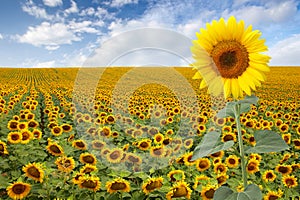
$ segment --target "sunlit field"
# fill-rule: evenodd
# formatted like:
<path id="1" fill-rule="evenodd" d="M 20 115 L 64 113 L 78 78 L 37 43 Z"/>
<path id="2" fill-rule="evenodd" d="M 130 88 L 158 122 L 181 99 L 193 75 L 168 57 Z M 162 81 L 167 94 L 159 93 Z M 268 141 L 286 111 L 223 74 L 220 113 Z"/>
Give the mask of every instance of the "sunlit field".
<path id="1" fill-rule="evenodd" d="M 72 68 L 26 69 L 0 69 L 0 199 L 98 199 L 133 199 L 138 200 L 149 199 L 212 199 L 216 189 L 224 184 L 237 191 L 243 190 L 237 140 L 236 125 L 233 118 L 216 118 L 216 111 L 227 103 L 220 99 L 211 98 L 207 91 L 198 89 L 200 81 L 191 79 L 195 72 L 190 68 L 175 68 L 169 73 L 166 68 L 141 68 L 136 71 L 132 68 L 115 67 L 102 70 L 100 78 L 98 69 L 85 70 Z M 267 75 L 267 81 L 254 93 L 259 99 L 258 105 L 252 105 L 249 112 L 242 114 L 241 119 L 244 145 L 255 146 L 256 142 L 253 135 L 254 130 L 272 130 L 280 134 L 290 148 L 279 153 L 247 154 L 247 171 L 249 183 L 258 184 L 265 199 L 299 199 L 300 157 L 300 67 L 271 67 L 271 71 Z M 221 141 L 226 142 L 231 140 L 235 142 L 234 148 L 192 161 L 193 151 L 205 134 L 218 128 L 222 130 Z M 153 73 L 169 79 L 160 81 L 153 81 Z M 179 80 L 173 83 L 169 80 Z"/>

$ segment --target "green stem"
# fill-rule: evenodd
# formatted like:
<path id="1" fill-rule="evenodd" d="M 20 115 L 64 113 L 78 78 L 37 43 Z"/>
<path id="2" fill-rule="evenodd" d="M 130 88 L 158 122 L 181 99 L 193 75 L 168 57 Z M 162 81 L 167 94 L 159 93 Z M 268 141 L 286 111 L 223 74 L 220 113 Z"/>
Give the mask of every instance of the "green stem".
<path id="1" fill-rule="evenodd" d="M 247 186 L 247 180 L 246 167 L 245 156 L 243 142 L 241 130 L 240 115 L 240 110 L 241 106 L 240 104 L 236 104 L 235 107 L 235 119 L 237 127 L 238 135 L 238 140 L 240 153 L 241 161 L 242 174 L 244 190 Z"/>

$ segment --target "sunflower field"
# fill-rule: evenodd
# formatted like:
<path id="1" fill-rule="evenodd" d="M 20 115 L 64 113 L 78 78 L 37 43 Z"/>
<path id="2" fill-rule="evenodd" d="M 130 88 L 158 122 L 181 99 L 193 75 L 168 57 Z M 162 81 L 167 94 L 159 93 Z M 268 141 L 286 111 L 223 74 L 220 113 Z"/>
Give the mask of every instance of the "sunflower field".
<path id="1" fill-rule="evenodd" d="M 236 124 L 232 117 L 220 118 L 216 117 L 216 111 L 212 108 L 224 105 L 223 101 L 211 98 L 207 92 L 199 89 L 199 80 L 192 80 L 194 72 L 191 68 L 173 68 L 173 73 L 166 74 L 166 68 L 141 68 L 137 75 L 125 76 L 132 72 L 135 68 L 114 67 L 103 69 L 101 77 L 96 77 L 96 68 L 83 71 L 77 68 L 25 69 L 1 69 L 0 86 L 0 199 L 150 199 L 212 199 L 216 189 L 223 185 L 238 191 L 243 189 L 240 167 L 240 159 L 238 151 Z M 300 155 L 300 70 L 294 67 L 272 67 L 267 76 L 267 81 L 255 93 L 259 98 L 257 105 L 252 105 L 251 110 L 241 115 L 242 130 L 244 145 L 256 146 L 253 130 L 273 130 L 283 138 L 289 148 L 279 153 L 245 154 L 248 159 L 246 168 L 249 183 L 257 184 L 263 193 L 263 199 L 299 199 Z M 206 133 L 215 129 L 221 129 L 221 142 L 234 141 L 233 147 L 192 161 L 193 151 Z M 182 78 L 192 87 L 193 93 L 187 93 L 182 83 L 175 87 L 150 80 L 144 84 L 135 83 L 150 77 L 153 74 L 167 76 L 171 79 Z M 94 76 L 98 81 L 95 89 L 90 86 Z M 85 79 L 78 80 L 78 73 L 85 73 Z M 197 101 L 191 101 L 193 95 Z"/>

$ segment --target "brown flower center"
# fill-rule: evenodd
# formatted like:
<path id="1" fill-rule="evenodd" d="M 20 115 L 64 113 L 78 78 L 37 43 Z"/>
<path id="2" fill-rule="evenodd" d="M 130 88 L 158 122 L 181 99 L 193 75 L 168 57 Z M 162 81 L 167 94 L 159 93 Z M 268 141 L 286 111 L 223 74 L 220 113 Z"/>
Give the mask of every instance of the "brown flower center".
<path id="1" fill-rule="evenodd" d="M 162 185 L 163 184 L 159 181 L 153 181 L 155 182 L 150 182 L 152 183 L 147 184 L 146 188 L 149 192 L 149 190 L 155 190 L 153 189 L 160 188 Z"/>
<path id="2" fill-rule="evenodd" d="M 88 155 L 83 157 L 84 162 L 89 163 L 94 163 L 95 160 L 93 156 Z"/>
<path id="3" fill-rule="evenodd" d="M 12 191 L 15 193 L 13 194 L 18 194 L 18 195 L 23 193 L 26 189 L 26 186 L 22 184 L 17 184 L 13 186 Z"/>
<path id="4" fill-rule="evenodd" d="M 172 197 L 182 197 L 187 195 L 188 193 L 188 192 L 186 188 L 187 187 L 179 186 L 181 187 L 176 188 L 174 192 Z"/>
<path id="5" fill-rule="evenodd" d="M 116 183 L 112 183 L 111 188 L 111 189 L 116 190 L 122 190 L 126 188 L 126 184 L 125 183 L 121 183 L 117 182 Z"/>
<path id="6" fill-rule="evenodd" d="M 32 176 L 36 178 L 40 178 L 40 173 L 38 169 L 33 166 L 29 168 L 28 168 L 27 172 Z"/>
<path id="7" fill-rule="evenodd" d="M 91 180 L 87 180 L 83 181 L 84 182 L 80 185 L 83 187 L 93 189 L 97 187 L 97 183 Z"/>
<path id="8" fill-rule="evenodd" d="M 61 153 L 61 152 L 60 148 L 56 145 L 52 145 L 48 148 L 52 151 L 51 152 L 57 153 L 57 154 Z"/>
<path id="9" fill-rule="evenodd" d="M 243 74 L 243 72 L 247 69 L 249 65 L 248 63 L 249 59 L 248 57 L 248 53 L 245 47 L 238 42 L 234 40 L 229 40 L 225 41 L 222 41 L 217 44 L 213 49 L 211 53 L 211 55 L 216 66 L 218 71 L 222 77 L 227 78 L 236 78 Z"/>
<path id="10" fill-rule="evenodd" d="M 212 199 L 214 195 L 215 191 L 214 189 L 210 189 L 204 193 L 206 195 L 204 196 L 210 199 Z"/>

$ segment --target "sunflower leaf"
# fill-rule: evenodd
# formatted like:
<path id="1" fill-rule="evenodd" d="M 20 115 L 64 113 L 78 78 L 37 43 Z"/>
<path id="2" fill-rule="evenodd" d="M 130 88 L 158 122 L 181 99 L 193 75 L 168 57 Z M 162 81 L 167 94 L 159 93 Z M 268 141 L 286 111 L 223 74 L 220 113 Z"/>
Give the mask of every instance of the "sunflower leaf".
<path id="1" fill-rule="evenodd" d="M 289 149 L 289 147 L 286 143 L 281 137 L 280 135 L 275 132 L 268 130 L 262 130 L 254 133 L 254 137 L 256 142 L 256 145 L 253 147 L 249 147 L 246 151 L 246 153 L 262 153 L 277 152 Z"/>
<path id="2" fill-rule="evenodd" d="M 199 159 L 197 158 L 202 158 L 211 154 L 213 154 L 222 150 L 226 150 L 233 146 L 234 144 L 234 142 L 233 141 L 229 141 L 224 143 L 218 144 L 219 138 L 221 133 L 216 131 L 212 131 L 214 132 L 210 132 L 205 135 L 201 143 L 195 148 L 194 153 L 192 159 L 192 161 Z"/>
<path id="3" fill-rule="evenodd" d="M 244 103 L 249 104 L 257 104 L 258 100 L 259 100 L 258 97 L 254 96 L 256 95 L 252 95 L 250 96 L 246 96 L 243 100 L 239 100 L 238 103 L 242 104 L 246 104 Z"/>
<path id="4" fill-rule="evenodd" d="M 234 195 L 234 191 L 228 187 L 224 186 L 219 187 L 216 191 L 215 191 L 213 199 L 216 200 L 222 200 L 226 199 L 232 195 L 233 193 Z"/>
<path id="5" fill-rule="evenodd" d="M 217 117 L 220 118 L 231 117 L 235 117 L 234 106 L 235 106 L 235 102 L 230 102 L 226 103 L 226 106 L 217 113 Z"/>
<path id="6" fill-rule="evenodd" d="M 196 160 L 196 159 L 204 157 L 211 154 L 212 149 L 214 148 L 218 141 L 221 133 L 216 131 L 212 131 L 204 135 L 204 136 L 201 142 L 195 149 L 193 154 L 192 161 Z"/>
<path id="7" fill-rule="evenodd" d="M 243 192 L 236 193 L 238 192 L 233 192 L 230 188 L 223 186 L 217 189 L 214 195 L 214 200 L 261 200 L 262 198 L 262 194 L 258 186 L 253 184 L 250 185 L 249 184 Z"/>

